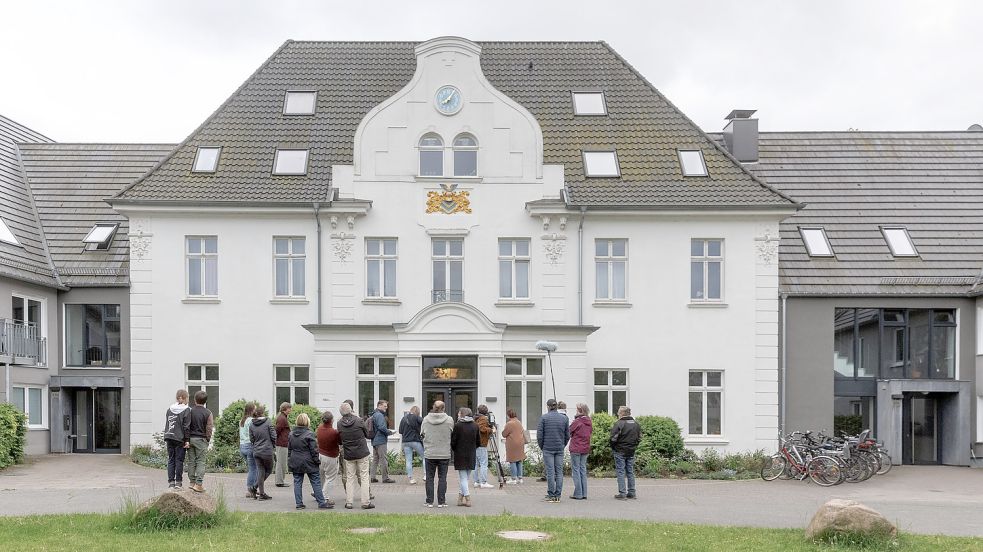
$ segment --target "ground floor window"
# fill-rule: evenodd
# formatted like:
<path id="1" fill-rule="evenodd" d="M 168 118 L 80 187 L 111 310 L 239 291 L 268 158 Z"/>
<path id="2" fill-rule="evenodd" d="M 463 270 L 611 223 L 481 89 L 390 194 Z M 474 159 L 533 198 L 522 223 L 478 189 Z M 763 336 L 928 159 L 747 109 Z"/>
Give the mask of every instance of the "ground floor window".
<path id="1" fill-rule="evenodd" d="M 13 405 L 27 416 L 28 428 L 46 428 L 46 410 L 45 406 L 46 390 L 44 387 L 25 386 L 14 386 L 12 389 L 12 401 Z"/>
<path id="2" fill-rule="evenodd" d="M 358 414 L 363 416 L 373 413 L 379 400 L 386 400 L 391 406 L 395 404 L 395 357 L 358 357 L 357 362 L 358 366 L 357 381 L 358 395 L 356 405 Z M 395 429 L 394 415 L 390 412 L 387 416 L 387 424 L 390 429 Z"/>
<path id="3" fill-rule="evenodd" d="M 606 412 L 613 415 L 617 415 L 618 407 L 623 406 L 628 406 L 628 371 L 613 369 L 594 369 L 594 412 Z"/>
<path id="4" fill-rule="evenodd" d="M 876 397 L 870 396 L 834 396 L 834 414 L 833 429 L 834 435 L 839 436 L 844 432 L 850 435 L 856 435 L 867 429 L 874 429 L 875 423 Z"/>
<path id="5" fill-rule="evenodd" d="M 721 436 L 722 418 L 722 409 L 723 371 L 689 371 L 689 417 L 688 434 L 696 436 Z"/>
<path id="6" fill-rule="evenodd" d="M 527 429 L 534 430 L 538 427 L 538 423 L 544 408 L 543 391 L 543 358 L 521 358 L 506 358 L 505 380 L 506 390 L 506 407 L 512 409 L 523 423 Z"/>
<path id="7" fill-rule="evenodd" d="M 220 415 L 219 378 L 219 365 L 192 364 L 186 366 L 187 385 L 187 389 L 189 393 L 189 404 L 194 404 L 194 396 L 198 391 L 203 390 L 207 393 L 208 397 L 205 405 L 213 414 L 216 418 Z"/>
<path id="8" fill-rule="evenodd" d="M 297 366 L 285 365 L 278 365 L 274 367 L 275 385 L 275 404 L 278 405 L 287 402 L 293 404 L 310 404 L 310 367 L 306 365 Z"/>

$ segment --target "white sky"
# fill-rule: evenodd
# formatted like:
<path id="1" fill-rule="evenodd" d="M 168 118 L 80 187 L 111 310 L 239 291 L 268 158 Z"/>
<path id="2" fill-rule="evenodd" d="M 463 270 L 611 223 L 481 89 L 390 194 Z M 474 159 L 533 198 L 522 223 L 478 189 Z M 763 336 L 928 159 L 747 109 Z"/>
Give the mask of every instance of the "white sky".
<path id="1" fill-rule="evenodd" d="M 824 0 L 819 2 L 741 0 L 617 1 L 463 0 L 435 2 L 378 0 L 346 3 L 285 0 L 49 1 L 0 0 L 0 50 L 4 59 L 0 76 L 0 113 L 59 141 L 180 142 L 286 39 L 337 40 L 424 40 L 445 34 L 477 40 L 605 40 L 706 131 L 718 131 L 731 108 L 758 108 L 761 130 L 961 130 L 983 120 L 983 1 Z"/>

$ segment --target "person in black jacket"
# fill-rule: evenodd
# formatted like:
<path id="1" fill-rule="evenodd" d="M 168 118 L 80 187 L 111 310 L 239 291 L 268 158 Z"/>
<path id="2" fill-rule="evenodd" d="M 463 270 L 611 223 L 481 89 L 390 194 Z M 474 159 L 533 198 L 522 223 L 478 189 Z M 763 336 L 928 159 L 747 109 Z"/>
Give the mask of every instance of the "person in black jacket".
<path id="1" fill-rule="evenodd" d="M 291 432 L 288 439 L 288 467 L 293 475 L 294 493 L 296 509 L 302 509 L 306 508 L 303 502 L 303 481 L 306 474 L 312 485 L 315 497 L 319 509 L 329 509 L 333 507 L 327 503 L 323 496 L 319 473 L 320 461 L 316 439 L 310 428 L 310 418 L 306 413 L 302 413 L 297 416 L 294 428 Z"/>
<path id="2" fill-rule="evenodd" d="M 258 500 L 268 500 L 273 497 L 265 493 L 265 482 L 273 470 L 274 445 L 276 436 L 273 426 L 265 415 L 265 407 L 257 405 L 252 423 L 249 430 L 250 440 L 253 446 L 253 455 L 257 466 L 256 483 L 257 487 L 252 488 L 250 494 L 254 495 Z"/>
<path id="3" fill-rule="evenodd" d="M 620 500 L 636 498 L 634 463 L 635 452 L 641 439 L 641 428 L 631 415 L 630 407 L 620 406 L 618 410 L 619 419 L 611 429 L 610 443 L 613 450 L 619 493 L 614 497 Z"/>
<path id="4" fill-rule="evenodd" d="M 176 403 L 170 406 L 165 415 L 165 427 L 163 433 L 163 437 L 167 448 L 168 460 L 167 464 L 168 488 L 182 489 L 183 483 L 183 471 L 186 452 L 190 445 L 190 414 L 188 405 L 189 395 L 187 389 L 179 389 L 176 393 Z"/>
<path id="5" fill-rule="evenodd" d="M 338 428 L 341 440 L 342 454 L 346 466 L 345 470 L 347 482 L 345 487 L 346 493 L 346 509 L 353 509 L 354 489 L 357 478 L 361 483 L 361 509 L 371 509 L 375 507 L 371 500 L 370 484 L 369 479 L 370 452 L 365 439 L 371 439 L 370 431 L 363 421 L 353 414 L 351 406 L 343 402 L 339 408 L 342 417 L 338 424 Z"/>
<path id="6" fill-rule="evenodd" d="M 205 406 L 208 396 L 206 391 L 200 390 L 194 394 L 194 405 L 189 411 L 190 422 L 189 427 L 190 439 L 189 443 L 187 468 L 191 490 L 202 494 L 206 490 L 202 485 L 205 473 L 206 456 L 214 428 L 214 418 L 212 412 Z"/>
<path id="7" fill-rule="evenodd" d="M 406 472 L 409 485 L 417 484 L 413 476 L 413 456 L 415 452 L 423 461 L 424 482 L 426 479 L 426 466 L 422 438 L 420 434 L 423 419 L 420 415 L 420 410 L 418 406 L 413 406 L 403 417 L 399 426 L 399 432 L 401 436 L 402 447 L 405 460 Z"/>
<path id="8" fill-rule="evenodd" d="M 480 443 L 480 434 L 479 429 L 473 418 L 471 409 L 464 407 L 459 410 L 458 417 L 451 434 L 451 449 L 453 454 L 454 466 L 459 475 L 460 487 L 458 506 L 471 507 L 469 488 L 469 483 L 471 475 L 476 463 L 476 451 Z"/>

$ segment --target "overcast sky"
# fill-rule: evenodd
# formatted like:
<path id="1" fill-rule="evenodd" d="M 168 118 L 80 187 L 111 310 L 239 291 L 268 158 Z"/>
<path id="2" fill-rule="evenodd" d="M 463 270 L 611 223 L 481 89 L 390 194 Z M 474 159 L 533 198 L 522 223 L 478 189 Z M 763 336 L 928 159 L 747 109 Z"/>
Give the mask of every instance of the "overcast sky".
<path id="1" fill-rule="evenodd" d="M 49 2 L 0 0 L 2 69 L 0 76 L 0 113 L 60 141 L 176 142 L 182 140 L 286 39 L 335 40 L 424 40 L 445 34 L 477 40 L 605 40 L 707 132 L 721 129 L 724 116 L 733 108 L 757 108 L 762 130 L 962 130 L 983 119 L 983 2 L 974 0 L 925 2 L 837 0 L 816 2 L 695 0 L 632 2 L 605 0 L 548 2 L 537 0 L 350 2 L 207 0 Z"/>

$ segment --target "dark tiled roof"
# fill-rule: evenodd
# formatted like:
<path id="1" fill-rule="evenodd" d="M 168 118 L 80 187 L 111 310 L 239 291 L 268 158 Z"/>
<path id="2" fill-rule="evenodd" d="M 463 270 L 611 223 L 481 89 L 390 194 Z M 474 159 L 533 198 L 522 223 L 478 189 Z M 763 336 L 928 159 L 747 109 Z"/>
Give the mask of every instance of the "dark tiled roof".
<path id="1" fill-rule="evenodd" d="M 780 132 L 760 134 L 760 161 L 746 166 L 763 180 L 807 206 L 781 224 L 780 261 L 781 287 L 789 293 L 811 295 L 956 295 L 968 292 L 983 270 L 983 132 Z M 893 258 L 879 228 L 882 224 L 907 227 L 920 258 Z M 824 226 L 837 258 L 809 258 L 798 232 L 798 226 Z"/>
<path id="2" fill-rule="evenodd" d="M 23 167 L 47 241 L 51 257 L 63 283 L 69 286 L 113 286 L 128 285 L 128 224 L 126 219 L 111 208 L 104 200 L 116 194 L 126 185 L 153 167 L 174 148 L 173 144 L 53 144 L 19 144 Z M 81 240 L 96 223 L 114 223 L 121 224 L 109 249 L 102 251 L 86 251 Z"/>
<path id="3" fill-rule="evenodd" d="M 480 42 L 482 70 L 493 85 L 528 109 L 539 120 L 544 136 L 544 163 L 564 165 L 569 199 L 573 205 L 639 207 L 790 207 L 791 201 L 757 181 L 603 42 Z M 355 129 L 367 112 L 410 82 L 416 65 L 413 42 L 287 42 L 154 171 L 118 196 L 124 200 L 303 202 L 327 199 L 332 164 L 351 164 Z M 581 150 L 616 148 L 623 175 L 618 179 L 584 179 Z M 307 176 L 270 176 L 276 146 L 310 147 L 310 169 Z M 605 117 L 574 117 L 570 91 L 587 88 L 604 89 L 609 115 Z M 285 90 L 308 87 L 319 91 L 315 117 L 285 117 L 281 114 Z M 707 161 L 710 178 L 682 178 L 676 148 L 702 148 Z M 216 174 L 203 175 L 189 172 L 198 146 L 217 145 L 224 147 Z"/>
<path id="4" fill-rule="evenodd" d="M 21 168 L 17 156 L 16 142 L 26 141 L 51 142 L 48 138 L 0 115 L 0 216 L 19 242 L 21 246 L 0 242 L 0 276 L 6 276 L 47 286 L 59 286 L 58 282 L 45 248 L 44 238 L 32 202 L 30 193 L 23 181 Z"/>

